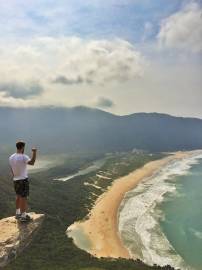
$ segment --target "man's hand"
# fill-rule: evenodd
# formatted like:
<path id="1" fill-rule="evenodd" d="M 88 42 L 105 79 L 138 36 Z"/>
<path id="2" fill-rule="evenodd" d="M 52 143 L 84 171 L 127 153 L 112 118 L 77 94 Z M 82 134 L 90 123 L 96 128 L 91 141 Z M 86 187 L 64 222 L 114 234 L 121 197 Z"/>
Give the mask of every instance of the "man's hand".
<path id="1" fill-rule="evenodd" d="M 37 148 L 33 147 L 35 148 L 32 148 L 32 152 L 37 152 Z"/>

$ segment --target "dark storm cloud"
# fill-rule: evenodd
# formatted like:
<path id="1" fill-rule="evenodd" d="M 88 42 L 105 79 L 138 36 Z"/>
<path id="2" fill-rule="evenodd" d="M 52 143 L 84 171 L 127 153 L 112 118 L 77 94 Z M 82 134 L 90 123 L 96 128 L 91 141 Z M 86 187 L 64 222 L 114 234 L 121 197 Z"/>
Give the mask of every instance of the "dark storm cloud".
<path id="1" fill-rule="evenodd" d="M 59 84 L 67 85 L 80 84 L 84 83 L 84 82 L 89 84 L 92 83 L 92 80 L 88 79 L 85 79 L 80 76 L 79 76 L 75 79 L 70 79 L 62 75 L 57 77 L 52 81 L 52 83 Z"/>
<path id="2" fill-rule="evenodd" d="M 34 82 L 28 83 L 23 84 L 15 82 L 10 82 L 8 83 L 0 83 L 0 92 L 2 92 L 8 97 L 12 97 L 18 99 L 18 98 L 25 99 L 29 98 L 31 96 L 36 96 L 40 95 L 43 91 L 42 85 L 41 87 L 38 82 Z"/>
<path id="3" fill-rule="evenodd" d="M 107 98 L 103 97 L 100 97 L 97 99 L 96 106 L 104 108 L 110 108 L 114 106 L 114 102 L 111 100 Z"/>

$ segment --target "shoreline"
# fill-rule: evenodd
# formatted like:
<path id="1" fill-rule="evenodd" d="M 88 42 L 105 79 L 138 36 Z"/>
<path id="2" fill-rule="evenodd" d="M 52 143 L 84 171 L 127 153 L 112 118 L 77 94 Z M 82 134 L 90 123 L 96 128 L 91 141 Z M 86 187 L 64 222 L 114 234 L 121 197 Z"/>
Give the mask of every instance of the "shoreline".
<path id="1" fill-rule="evenodd" d="M 90 243 L 87 248 L 79 246 L 85 250 L 92 255 L 99 258 L 101 257 L 122 258 L 131 259 L 132 257 L 127 249 L 123 244 L 120 237 L 118 229 L 118 222 L 119 208 L 124 197 L 126 193 L 137 186 L 139 182 L 146 179 L 150 177 L 163 167 L 170 163 L 171 161 L 178 160 L 188 157 L 192 151 L 189 152 L 177 152 L 170 155 L 159 160 L 151 161 L 147 163 L 142 167 L 133 171 L 127 175 L 119 178 L 115 180 L 106 192 L 99 196 L 89 214 L 86 220 L 80 222 L 76 222 L 69 226 L 67 230 L 67 233 L 75 231 L 79 231 L 82 232 L 82 237 L 86 239 L 86 242 Z M 77 241 L 74 240 L 74 241 L 77 246 Z"/>

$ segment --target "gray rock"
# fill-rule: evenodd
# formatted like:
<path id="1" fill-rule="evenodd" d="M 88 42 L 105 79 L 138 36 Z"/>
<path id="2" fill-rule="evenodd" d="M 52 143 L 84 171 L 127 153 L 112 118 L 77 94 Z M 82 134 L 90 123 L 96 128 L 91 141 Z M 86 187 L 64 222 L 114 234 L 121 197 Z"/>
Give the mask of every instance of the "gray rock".
<path id="1" fill-rule="evenodd" d="M 27 223 L 20 223 L 22 222 L 16 220 L 15 217 L 11 217 L 5 218 L 0 220 L 0 268 L 3 267 L 8 264 L 11 260 L 15 259 L 18 254 L 23 251 L 23 249 L 27 247 L 33 238 L 34 235 L 37 231 L 41 225 L 44 219 L 44 214 L 29 213 L 33 220 Z"/>

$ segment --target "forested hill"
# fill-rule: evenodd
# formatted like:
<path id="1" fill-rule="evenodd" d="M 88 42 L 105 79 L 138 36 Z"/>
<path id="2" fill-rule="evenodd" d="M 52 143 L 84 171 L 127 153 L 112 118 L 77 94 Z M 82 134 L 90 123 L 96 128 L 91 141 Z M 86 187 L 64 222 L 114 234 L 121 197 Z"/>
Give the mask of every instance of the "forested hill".
<path id="1" fill-rule="evenodd" d="M 98 152 L 121 151 L 137 148 L 153 151 L 166 151 L 189 150 L 202 148 L 202 120 L 195 118 L 185 118 L 156 113 L 137 113 L 129 115 L 121 116 L 114 115 L 101 110 L 84 107 L 64 108 L 56 108 L 52 107 L 40 108 L 16 108 L 0 107 L 0 146 L 10 145 L 18 139 L 23 139 L 32 144 L 36 144 L 43 153 L 73 151 L 92 151 Z"/>

